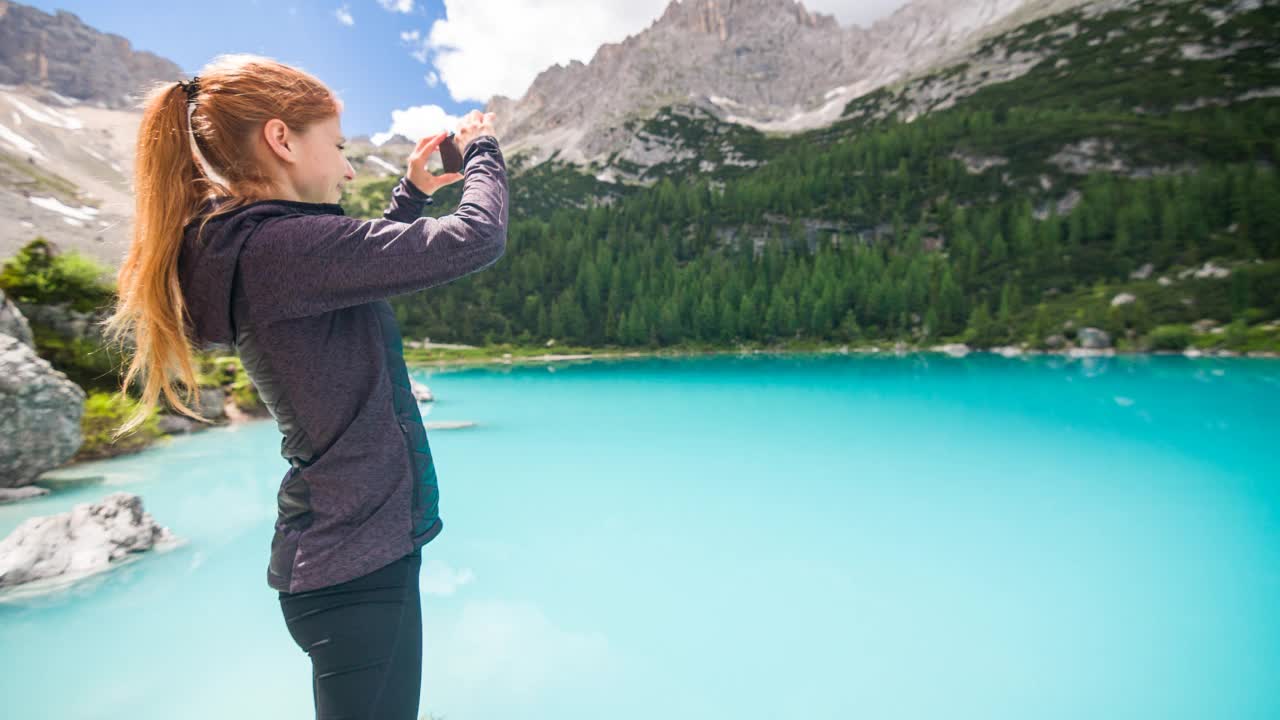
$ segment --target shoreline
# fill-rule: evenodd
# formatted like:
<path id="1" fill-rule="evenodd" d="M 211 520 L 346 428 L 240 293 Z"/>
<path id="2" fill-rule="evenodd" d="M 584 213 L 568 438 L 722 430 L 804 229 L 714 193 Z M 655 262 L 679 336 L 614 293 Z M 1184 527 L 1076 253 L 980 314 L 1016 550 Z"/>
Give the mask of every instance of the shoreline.
<path id="1" fill-rule="evenodd" d="M 508 353 L 478 357 L 423 359 L 406 359 L 406 364 L 412 367 L 444 367 L 499 364 L 539 363 L 574 360 L 615 359 L 658 357 L 674 358 L 728 355 L 801 355 L 824 354 L 855 355 L 890 355 L 899 357 L 912 354 L 934 354 L 960 358 L 970 354 L 990 354 L 1009 358 L 1025 356 L 1058 356 L 1070 359 L 1090 357 L 1137 356 L 1181 356 L 1189 359 L 1218 358 L 1277 359 L 1280 353 L 1265 351 L 1242 352 L 1227 350 L 1204 350 L 1189 348 L 1181 351 L 1171 350 L 1154 351 L 1077 348 L 1050 350 L 1025 349 L 1016 347 L 972 348 L 959 348 L 958 344 L 918 347 L 899 345 L 886 348 L 874 346 L 851 347 L 847 345 L 822 347 L 812 349 L 756 348 L 694 350 L 605 351 L 580 353 L 546 353 L 538 355 L 516 355 Z"/>

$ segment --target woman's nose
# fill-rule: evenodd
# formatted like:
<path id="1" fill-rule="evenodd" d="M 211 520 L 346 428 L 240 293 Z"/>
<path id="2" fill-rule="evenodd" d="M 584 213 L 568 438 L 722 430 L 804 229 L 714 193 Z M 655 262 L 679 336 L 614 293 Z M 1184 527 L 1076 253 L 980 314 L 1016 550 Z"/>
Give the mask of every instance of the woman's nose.
<path id="1" fill-rule="evenodd" d="M 347 160 L 346 165 L 345 178 L 349 181 L 354 179 L 355 175 L 355 171 L 349 160 Z"/>

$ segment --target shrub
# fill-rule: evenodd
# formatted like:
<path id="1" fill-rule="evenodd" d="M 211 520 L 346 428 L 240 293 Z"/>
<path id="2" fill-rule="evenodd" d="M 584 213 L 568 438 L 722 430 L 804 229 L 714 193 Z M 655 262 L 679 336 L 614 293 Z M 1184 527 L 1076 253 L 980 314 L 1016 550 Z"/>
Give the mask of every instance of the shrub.
<path id="1" fill-rule="evenodd" d="M 1147 345 L 1152 350 L 1182 350 L 1192 344 L 1193 334 L 1190 328 L 1184 325 L 1160 325 L 1153 329 L 1147 336 Z"/>
<path id="2" fill-rule="evenodd" d="M 77 461 L 109 457 L 140 450 L 150 445 L 162 435 L 158 423 L 158 408 L 153 410 L 145 422 L 135 430 L 113 442 L 112 435 L 138 407 L 138 401 L 121 393 L 91 392 L 87 396 L 81 421 L 82 443 L 73 460 Z"/>
<path id="3" fill-rule="evenodd" d="M 39 304 L 53 304 L 68 303 L 72 309 L 82 312 L 89 312 L 107 305 L 114 297 L 114 288 L 108 279 L 112 270 L 94 260 L 75 251 L 60 252 L 43 237 L 37 237 L 21 249 L 0 268 L 0 286 L 16 301 Z"/>

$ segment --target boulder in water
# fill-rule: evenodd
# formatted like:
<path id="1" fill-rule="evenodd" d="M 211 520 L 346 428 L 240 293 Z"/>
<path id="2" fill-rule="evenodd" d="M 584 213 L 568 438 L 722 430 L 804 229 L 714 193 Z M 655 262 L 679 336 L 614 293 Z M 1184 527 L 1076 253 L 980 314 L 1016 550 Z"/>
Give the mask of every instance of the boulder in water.
<path id="1" fill-rule="evenodd" d="M 81 503 L 64 513 L 27 519 L 0 543 L 0 588 L 49 579 L 70 580 L 97 573 L 126 560 L 135 553 L 156 548 L 166 548 L 176 544 L 176 539 L 168 529 L 158 525 L 149 513 L 143 511 L 141 497 L 125 492 L 114 492 L 97 503 Z"/>
<path id="2" fill-rule="evenodd" d="M 48 494 L 49 490 L 46 488 L 34 485 L 28 485 L 23 487 L 11 488 L 0 488 L 0 504 L 15 502 Z"/>
<path id="3" fill-rule="evenodd" d="M 410 381 L 413 394 L 415 398 L 418 402 L 433 402 L 434 398 L 429 388 L 425 385 L 411 379 Z"/>

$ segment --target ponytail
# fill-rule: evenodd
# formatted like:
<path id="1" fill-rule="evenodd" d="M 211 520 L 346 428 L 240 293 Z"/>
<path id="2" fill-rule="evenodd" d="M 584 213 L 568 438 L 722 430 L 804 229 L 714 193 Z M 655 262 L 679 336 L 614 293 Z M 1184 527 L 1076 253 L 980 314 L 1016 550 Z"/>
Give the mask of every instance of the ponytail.
<path id="1" fill-rule="evenodd" d="M 141 405 L 113 435 L 113 441 L 144 423 L 162 393 L 170 406 L 182 414 L 202 422 L 209 422 L 187 404 L 199 399 L 198 382 L 192 360 L 192 347 L 185 328 L 185 302 L 178 282 L 177 263 L 185 224 L 196 212 L 204 175 L 195 160 L 191 149 L 187 97 L 181 82 L 155 87 L 147 96 L 137 142 L 134 171 L 136 204 L 132 241 L 117 275 L 118 300 L 112 315 L 104 321 L 109 338 L 124 349 L 131 336 L 135 352 L 121 382 L 123 394 L 137 378 L 141 386 Z M 174 372 L 183 387 L 181 399 L 171 376 Z"/>

